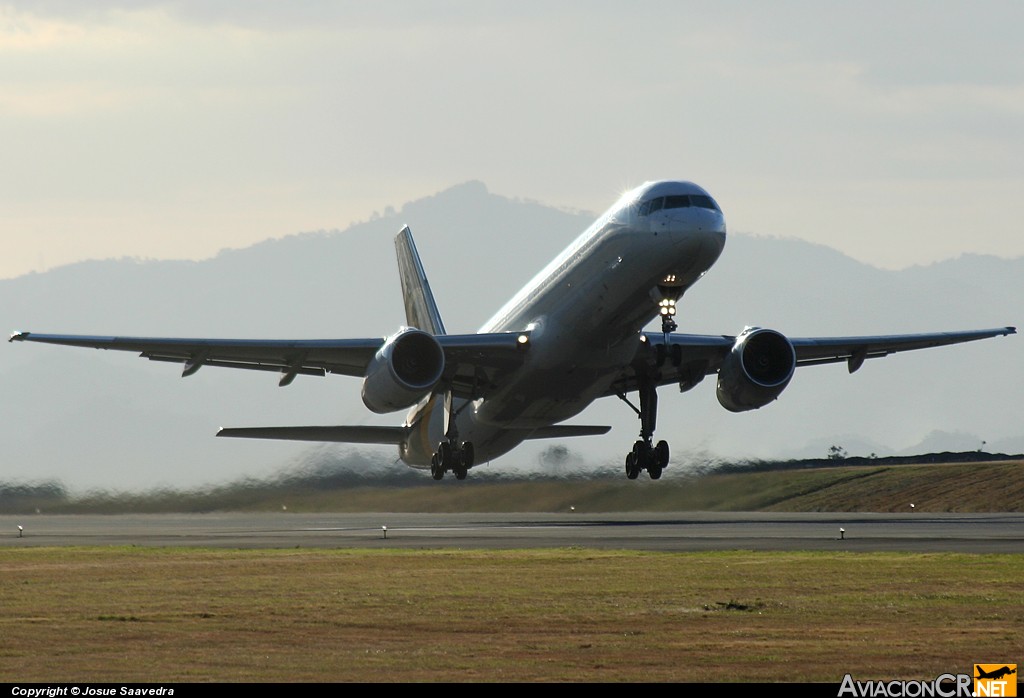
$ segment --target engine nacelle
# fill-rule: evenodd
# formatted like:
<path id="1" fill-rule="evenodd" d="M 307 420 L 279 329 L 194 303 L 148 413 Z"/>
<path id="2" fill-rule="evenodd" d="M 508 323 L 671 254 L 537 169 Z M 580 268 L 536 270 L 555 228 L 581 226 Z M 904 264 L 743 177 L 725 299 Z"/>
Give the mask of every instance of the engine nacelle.
<path id="1" fill-rule="evenodd" d="M 377 413 L 387 413 L 410 407 L 431 392 L 441 379 L 445 366 L 444 352 L 436 339 L 429 333 L 413 328 L 405 328 L 388 338 L 369 363 L 362 386 L 362 399 L 367 408 Z"/>
<path id="2" fill-rule="evenodd" d="M 759 408 L 776 399 L 790 382 L 796 366 L 796 355 L 793 346 L 785 336 L 776 331 L 757 328 L 749 328 L 739 335 L 719 371 L 717 387 L 717 396 L 721 405 L 732 412 L 741 412 Z"/>

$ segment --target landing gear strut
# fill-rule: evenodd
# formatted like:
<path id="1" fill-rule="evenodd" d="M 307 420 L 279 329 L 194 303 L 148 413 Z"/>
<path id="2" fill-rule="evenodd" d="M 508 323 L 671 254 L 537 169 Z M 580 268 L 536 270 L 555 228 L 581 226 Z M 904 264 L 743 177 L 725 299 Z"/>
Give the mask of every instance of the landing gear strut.
<path id="1" fill-rule="evenodd" d="M 668 466 L 670 454 L 669 445 L 663 440 L 654 445 L 653 438 L 657 415 L 657 399 L 656 386 L 651 379 L 643 379 L 640 384 L 639 394 L 640 398 L 640 409 L 633 406 L 623 394 L 618 395 L 637 412 L 641 422 L 640 438 L 635 442 L 632 450 L 625 457 L 625 471 L 628 479 L 636 479 L 642 471 L 646 470 L 652 480 L 656 480 L 660 478 L 664 469 Z"/>
<path id="2" fill-rule="evenodd" d="M 431 474 L 434 480 L 441 480 L 446 472 L 453 472 L 458 480 L 465 480 L 469 469 L 474 465 L 475 452 L 473 444 L 469 442 L 459 442 L 456 418 L 463 408 L 470 403 L 466 402 L 456 410 L 451 392 L 445 392 L 444 403 L 444 412 L 445 440 L 441 441 L 431 460 Z"/>

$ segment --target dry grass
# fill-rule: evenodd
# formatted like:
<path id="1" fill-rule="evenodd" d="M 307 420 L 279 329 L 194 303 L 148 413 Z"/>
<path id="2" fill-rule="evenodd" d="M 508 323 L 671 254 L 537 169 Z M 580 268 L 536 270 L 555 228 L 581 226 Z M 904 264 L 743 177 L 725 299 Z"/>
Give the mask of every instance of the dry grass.
<path id="1" fill-rule="evenodd" d="M 41 488 L 35 493 L 0 486 L 5 513 L 113 513 L 243 511 L 279 511 L 284 504 L 290 512 L 359 512 L 382 511 L 437 512 L 566 512 L 572 506 L 589 511 L 854 511 L 875 512 L 906 511 L 911 501 L 919 512 L 1024 512 L 1024 461 L 911 465 L 886 465 L 869 462 L 864 464 L 809 468 L 780 469 L 752 465 L 748 471 L 689 476 L 671 469 L 661 481 L 629 481 L 620 476 L 581 480 L 495 481 L 471 476 L 469 480 L 437 482 L 410 472 L 401 486 L 370 482 L 303 480 L 234 483 L 203 491 L 157 491 L 146 493 L 92 493 L 72 497 L 59 487 Z"/>
<path id="2" fill-rule="evenodd" d="M 1024 644 L 1024 556 L 807 553 L 671 553 L 605 552 L 572 549 L 501 552 L 437 551 L 242 551 L 68 548 L 1 550 L 0 681 L 637 681 L 839 681 L 846 671 L 858 678 L 932 678 L 942 672 L 967 672 L 975 661 L 1015 662 Z"/>

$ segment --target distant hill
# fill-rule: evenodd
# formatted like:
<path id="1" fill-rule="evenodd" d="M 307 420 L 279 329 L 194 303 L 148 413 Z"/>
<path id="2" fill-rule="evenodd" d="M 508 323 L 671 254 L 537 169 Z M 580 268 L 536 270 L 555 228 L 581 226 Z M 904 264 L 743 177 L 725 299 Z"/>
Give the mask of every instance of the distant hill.
<path id="1" fill-rule="evenodd" d="M 173 336 L 306 337 L 383 336 L 404 323 L 392 238 L 404 222 L 411 225 L 449 331 L 472 332 L 594 218 L 494 194 L 471 181 L 341 230 L 291 235 L 196 262 L 123 259 L 86 262 L 0 282 L 0 320 L 11 330 Z M 0 363 L 0 481 L 58 480 L 77 490 L 92 487 L 131 489 L 223 482 L 245 475 L 261 477 L 316 454 L 340 459 L 350 448 L 214 439 L 220 425 L 398 423 L 403 415 L 370 416 L 360 404 L 358 379 L 300 377 L 290 388 L 277 388 L 276 376 L 210 368 L 182 381 L 175 366 L 143 361 L 126 354 L 29 345 L 6 345 Z M 961 449 L 1024 452 L 1024 433 L 1017 404 L 1024 385 L 1020 338 L 1010 338 L 871 361 L 852 378 L 842 365 L 802 369 L 777 402 L 751 414 L 733 415 L 718 407 L 711 379 L 683 397 L 663 388 L 658 436 L 670 440 L 677 465 L 665 477 L 679 477 L 688 462 L 714 463 L 720 458 L 823 457 L 832 444 L 860 456 L 901 453 L 938 434 L 955 434 Z M 928 331 L 1021 324 L 1020 300 L 1024 298 L 1024 261 L 971 255 L 924 267 L 888 272 L 857 262 L 832 249 L 800 241 L 732 233 L 718 265 L 681 301 L 680 331 L 732 335 L 747 325 L 768 326 L 794 336 Z M 579 421 L 614 425 L 610 435 L 565 441 L 570 466 L 582 471 L 618 468 L 638 428 L 633 412 L 614 399 L 592 407 Z M 483 467 L 489 470 L 536 470 L 553 444 L 538 442 Z M 373 451 L 381 467 L 401 468 L 390 448 Z"/>

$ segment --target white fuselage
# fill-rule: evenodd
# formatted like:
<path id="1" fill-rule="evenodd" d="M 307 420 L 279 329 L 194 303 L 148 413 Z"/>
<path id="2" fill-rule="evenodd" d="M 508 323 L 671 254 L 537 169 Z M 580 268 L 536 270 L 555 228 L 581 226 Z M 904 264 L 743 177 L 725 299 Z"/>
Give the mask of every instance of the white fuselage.
<path id="1" fill-rule="evenodd" d="M 522 289 L 481 328 L 479 332 L 531 331 L 525 363 L 495 392 L 460 411 L 457 422 L 460 440 L 474 442 L 477 464 L 494 458 L 516 447 L 536 429 L 574 417 L 605 392 L 614 379 L 621 375 L 636 354 L 643 327 L 659 314 L 658 302 L 664 295 L 679 296 L 713 265 L 724 247 L 726 232 L 725 217 L 703 189 L 689 182 L 655 182 L 628 192 Z M 444 433 L 441 400 L 434 397 L 411 410 L 406 423 L 417 427 L 409 441 L 400 447 L 401 458 L 410 465 L 427 466 Z M 688 198 L 708 205 L 677 205 Z"/>

